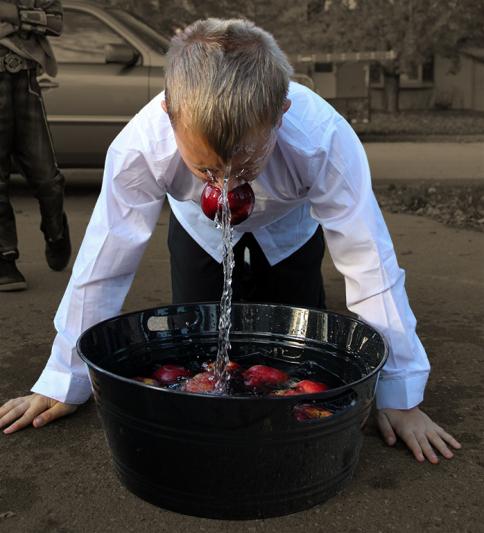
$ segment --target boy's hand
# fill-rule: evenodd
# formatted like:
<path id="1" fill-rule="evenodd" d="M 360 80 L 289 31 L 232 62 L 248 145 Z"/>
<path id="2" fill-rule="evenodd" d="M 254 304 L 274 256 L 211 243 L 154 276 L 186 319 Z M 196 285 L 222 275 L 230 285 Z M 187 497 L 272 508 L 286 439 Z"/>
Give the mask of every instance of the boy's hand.
<path id="1" fill-rule="evenodd" d="M 77 409 L 77 405 L 63 403 L 48 397 L 35 393 L 28 396 L 16 398 L 8 401 L 0 407 L 0 429 L 10 424 L 3 432 L 9 434 L 23 428 L 32 423 L 35 428 L 41 427 L 60 417 L 73 413 Z"/>
<path id="2" fill-rule="evenodd" d="M 461 444 L 454 438 L 435 423 L 422 411 L 417 407 L 408 410 L 388 409 L 390 408 L 378 410 L 377 420 L 379 428 L 386 443 L 391 446 L 394 445 L 397 439 L 397 435 L 403 440 L 419 462 L 424 462 L 426 457 L 432 464 L 437 464 L 439 460 L 432 447 L 435 447 L 445 458 L 449 459 L 453 457 L 453 454 L 446 444 L 450 444 L 454 449 L 461 449 Z"/>

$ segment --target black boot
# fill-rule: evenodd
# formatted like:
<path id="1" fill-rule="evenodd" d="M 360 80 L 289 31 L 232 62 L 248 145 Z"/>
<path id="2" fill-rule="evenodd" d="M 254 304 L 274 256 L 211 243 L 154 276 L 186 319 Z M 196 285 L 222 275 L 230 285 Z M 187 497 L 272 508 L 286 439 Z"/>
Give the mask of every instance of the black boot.
<path id="1" fill-rule="evenodd" d="M 62 236 L 54 240 L 46 237 L 46 243 L 45 254 L 47 262 L 50 268 L 55 271 L 61 271 L 68 265 L 71 254 L 71 244 L 67 219 L 66 215 L 63 213 L 63 225 Z"/>
<path id="2" fill-rule="evenodd" d="M 17 257 L 17 253 L 5 253 L 0 255 L 0 292 L 15 291 L 25 290 L 27 286 L 26 280 L 16 266 L 15 260 Z"/>
<path id="3" fill-rule="evenodd" d="M 67 265 L 69 261 L 71 253 L 71 245 L 67 218 L 63 210 L 65 178 L 59 171 L 52 179 L 44 180 L 38 183 L 36 188 L 35 195 L 38 200 L 41 214 L 41 231 L 43 232 L 46 244 L 45 253 L 46 259 L 49 266 L 52 270 L 59 271 L 63 270 Z"/>

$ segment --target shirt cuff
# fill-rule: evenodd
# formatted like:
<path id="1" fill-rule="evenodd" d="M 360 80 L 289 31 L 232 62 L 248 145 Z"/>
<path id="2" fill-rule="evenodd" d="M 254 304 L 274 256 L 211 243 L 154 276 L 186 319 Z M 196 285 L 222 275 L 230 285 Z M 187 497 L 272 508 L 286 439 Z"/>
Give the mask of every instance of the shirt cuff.
<path id="1" fill-rule="evenodd" d="M 376 391 L 376 405 L 377 409 L 391 408 L 394 409 L 410 409 L 420 404 L 423 400 L 425 387 L 428 379 L 429 372 L 424 372 L 410 376 L 386 377 L 380 376 Z"/>
<path id="2" fill-rule="evenodd" d="M 71 374 L 47 368 L 46 367 L 38 380 L 32 388 L 31 391 L 54 399 L 64 403 L 75 404 L 81 404 L 87 401 L 91 395 L 92 389 L 91 383 L 89 377 L 81 377 Z"/>

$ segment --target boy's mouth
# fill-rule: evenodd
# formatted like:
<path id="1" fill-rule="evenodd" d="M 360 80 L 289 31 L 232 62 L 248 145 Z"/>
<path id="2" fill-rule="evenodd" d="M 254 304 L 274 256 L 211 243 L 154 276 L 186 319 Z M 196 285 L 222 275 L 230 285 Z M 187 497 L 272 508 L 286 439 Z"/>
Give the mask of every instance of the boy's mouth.
<path id="1" fill-rule="evenodd" d="M 231 212 L 231 225 L 237 225 L 244 221 L 249 217 L 253 210 L 255 202 L 255 195 L 249 183 L 244 183 L 235 187 L 229 191 L 228 196 L 229 207 Z M 207 183 L 202 192 L 200 201 L 202 210 L 207 217 L 214 220 L 217 213 L 221 208 L 219 201 L 220 196 L 222 191 L 216 183 Z"/>

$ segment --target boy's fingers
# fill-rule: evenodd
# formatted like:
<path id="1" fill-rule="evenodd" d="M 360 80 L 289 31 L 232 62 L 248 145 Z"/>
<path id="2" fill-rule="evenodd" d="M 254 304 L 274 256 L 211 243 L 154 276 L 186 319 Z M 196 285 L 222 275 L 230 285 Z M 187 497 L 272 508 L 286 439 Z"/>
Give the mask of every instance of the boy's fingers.
<path id="1" fill-rule="evenodd" d="M 0 408 L 0 428 L 1 426 L 1 422 L 2 418 L 14 408 L 23 403 L 24 399 L 25 398 L 16 398 L 10 400 L 3 404 Z"/>
<path id="2" fill-rule="evenodd" d="M 425 459 L 424 455 L 423 455 L 421 447 L 414 433 L 409 431 L 408 433 L 402 434 L 401 437 L 419 462 L 423 462 Z"/>
<path id="3" fill-rule="evenodd" d="M 385 441 L 389 445 L 394 445 L 396 441 L 396 436 L 391 425 L 389 420 L 385 413 L 379 412 L 377 419 L 379 426 L 381 432 Z"/>
<path id="4" fill-rule="evenodd" d="M 13 400 L 10 400 L 6 402 L 1 406 L 0 407 L 0 420 L 11 408 L 11 407 Z"/>
<path id="5" fill-rule="evenodd" d="M 28 411 L 11 425 L 4 430 L 4 434 L 9 434 L 14 432 L 25 427 L 30 424 L 35 416 L 35 413 L 32 413 Z"/>
<path id="6" fill-rule="evenodd" d="M 446 444 L 442 439 L 437 433 L 432 433 L 428 436 L 432 444 L 445 458 L 450 459 L 453 457 L 453 454 Z"/>
<path id="7" fill-rule="evenodd" d="M 439 427 L 437 432 L 440 437 L 454 448 L 459 450 L 462 446 L 454 437 L 446 432 L 446 431 Z"/>
<path id="8" fill-rule="evenodd" d="M 417 438 L 418 443 L 425 457 L 433 464 L 438 464 L 439 460 L 428 440 L 426 436 L 422 435 Z"/>
<path id="9" fill-rule="evenodd" d="M 27 410 L 28 406 L 21 404 L 15 407 L 11 408 L 11 410 L 5 415 L 0 419 L 0 428 L 2 428 L 18 418 L 23 415 L 23 413 Z"/>
<path id="10" fill-rule="evenodd" d="M 64 404 L 59 402 L 49 409 L 43 412 L 38 416 L 34 418 L 33 423 L 34 427 L 38 428 L 43 426 L 51 422 L 56 419 L 74 412 L 77 408 L 77 405 L 72 405 Z"/>
<path id="11" fill-rule="evenodd" d="M 75 411 L 77 406 L 57 402 L 46 397 L 33 395 L 29 397 L 19 398 L 7 402 L 8 406 L 8 411 L 0 420 L 0 427 L 10 424 L 4 431 L 5 434 L 10 434 L 27 426 L 32 423 L 36 427 L 41 427 L 53 420 Z"/>

